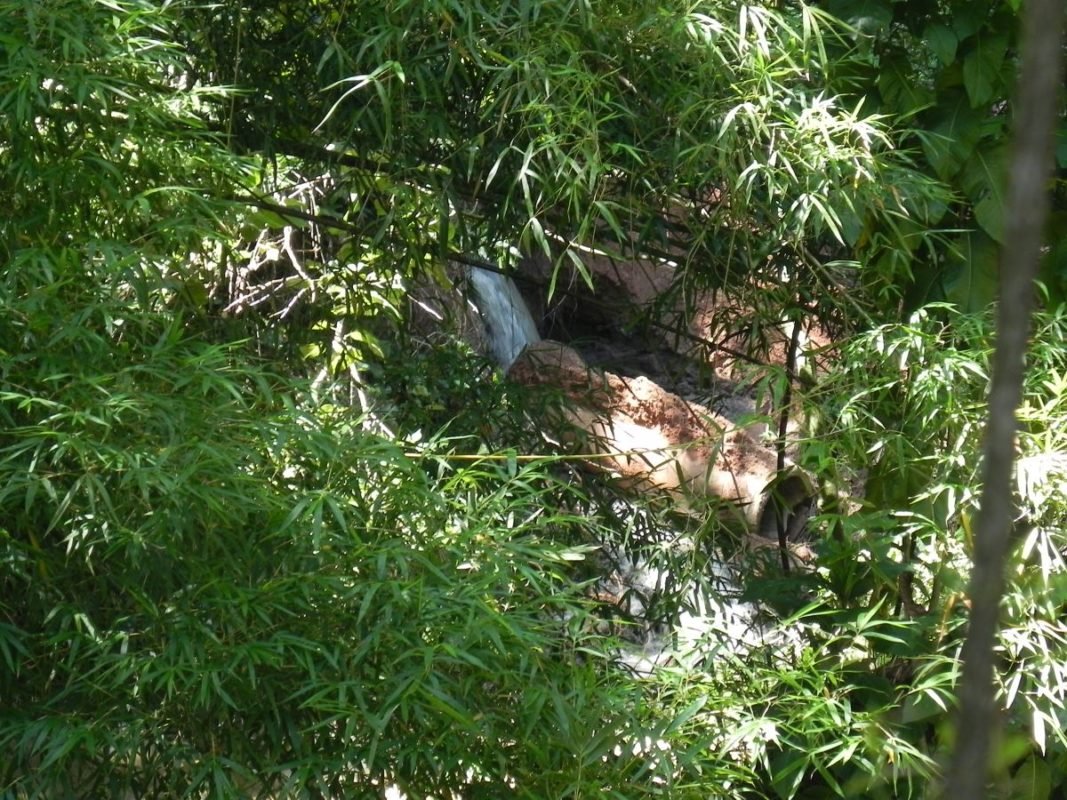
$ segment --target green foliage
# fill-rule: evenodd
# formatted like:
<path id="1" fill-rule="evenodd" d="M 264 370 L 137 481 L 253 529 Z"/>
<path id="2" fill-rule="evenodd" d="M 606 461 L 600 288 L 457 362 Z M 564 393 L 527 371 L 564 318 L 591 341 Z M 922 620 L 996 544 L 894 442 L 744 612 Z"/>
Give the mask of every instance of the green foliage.
<path id="1" fill-rule="evenodd" d="M 586 744 L 600 730 L 627 730 L 625 694 L 612 688 L 593 654 L 598 644 L 565 623 L 584 614 L 580 587 L 567 580 L 569 562 L 584 557 L 552 532 L 581 522 L 550 511 L 565 504 L 566 490 L 533 468 L 515 472 L 489 462 L 453 469 L 442 459 L 442 477 L 433 481 L 393 444 L 367 436 L 349 421 L 319 423 L 273 391 L 270 377 L 242 366 L 230 349 L 199 344 L 142 317 L 139 331 L 126 330 L 127 358 L 100 369 L 112 344 L 104 334 L 94 337 L 100 352 L 83 352 L 83 340 L 29 356 L 5 374 L 3 470 L 3 694 L 9 698 L 0 730 L 4 785 L 20 797 L 46 790 L 89 797 L 131 790 L 158 797 L 203 791 L 222 797 L 268 792 L 325 794 L 391 780 L 424 793 L 465 784 L 468 769 L 489 785 L 518 780 L 527 796 L 562 796 L 578 772 L 623 769 L 626 761 L 607 765 Z M 85 330 L 95 322 L 87 313 L 68 323 L 57 309 L 49 319 Z M 75 352 L 97 368 L 87 373 L 63 369 Z"/>
<path id="2" fill-rule="evenodd" d="M 938 222 L 949 199 L 943 187 L 892 151 L 884 123 L 867 105 L 836 96 L 829 81 L 854 61 L 843 49 L 844 27 L 813 6 L 724 3 L 504 4 L 497 6 L 427 1 L 369 4 L 357 14 L 342 14 L 327 3 L 275 4 L 270 12 L 252 15 L 233 2 L 186 10 L 185 40 L 201 69 L 233 81 L 244 90 L 213 105 L 216 123 L 246 146 L 327 164 L 345 198 L 336 211 L 352 227 L 354 238 L 390 252 L 393 263 L 424 269 L 456 250 L 475 253 L 506 240 L 584 270 L 571 243 L 595 244 L 609 252 L 642 251 L 684 266 L 677 274 L 687 293 L 693 286 L 760 285 L 789 272 L 801 296 L 840 298 L 844 282 L 865 286 L 852 302 L 879 302 L 910 274 L 911 256 L 929 239 L 923 226 Z M 826 261 L 849 262 L 847 278 L 821 268 Z"/>
<path id="3" fill-rule="evenodd" d="M 759 573 L 748 583 L 748 596 L 774 605 L 786 584 L 807 594 L 808 602 L 779 621 L 788 636 L 742 657 L 724 655 L 718 641 L 699 643 L 688 659 L 701 668 L 658 677 L 678 715 L 708 695 L 719 698 L 714 708 L 699 707 L 691 722 L 721 734 L 711 742 L 724 756 L 760 766 L 751 786 L 769 797 L 928 797 L 939 775 L 938 759 L 951 735 L 950 719 L 965 612 L 964 593 L 969 568 L 990 332 L 989 319 L 934 305 L 915 314 L 907 323 L 877 327 L 847 343 L 837 366 L 821 379 L 815 435 L 801 446 L 803 462 L 841 492 L 815 521 L 817 557 L 809 574 L 786 579 Z M 1041 317 L 1036 328 L 1020 441 L 1018 542 L 1004 611 L 999 678 L 1008 731 L 1000 751 L 996 797 L 1051 796 L 1064 782 L 1063 706 L 1065 638 L 1060 612 L 1065 572 L 1063 558 L 1064 403 L 1062 342 L 1067 321 L 1061 313 Z"/>
<path id="4" fill-rule="evenodd" d="M 897 773 L 895 780 L 914 781 L 919 792 L 936 754 L 929 736 L 941 736 L 953 686 L 977 494 L 980 445 L 991 334 L 988 318 L 963 315 L 947 307 L 932 307 L 916 313 L 907 324 L 878 327 L 848 344 L 839 366 L 822 385 L 824 403 L 816 437 L 804 446 L 809 465 L 826 475 L 839 465 L 864 465 L 862 472 L 836 469 L 838 486 L 860 486 L 861 497 L 820 518 L 827 534 L 816 571 L 834 608 L 853 608 L 868 625 L 883 626 L 883 634 L 852 652 L 904 680 L 885 701 L 880 719 L 888 737 L 895 724 L 913 766 Z M 1066 409 L 1063 383 L 1065 318 L 1059 313 L 1038 319 L 1019 441 L 1017 546 L 1003 619 L 1001 684 L 1010 726 L 1008 742 L 1019 741 L 1024 751 L 1007 759 L 1003 773 L 1053 769 L 1064 757 L 1062 694 L 1067 686 L 1058 667 L 1065 657 L 1063 627 L 1058 610 L 1064 578 L 1062 481 L 1065 467 L 1062 422 Z M 1004 797 L 1029 797 L 1024 790 L 1005 777 Z M 841 632 L 840 613 L 821 616 Z M 1038 754 L 1024 762 L 1030 747 Z"/>
<path id="5" fill-rule="evenodd" d="M 254 342 L 213 340 L 234 329 L 205 323 L 203 278 L 239 210 L 209 196 L 228 195 L 252 177 L 195 115 L 205 91 L 180 91 L 184 57 L 173 45 L 168 10 L 137 3 L 3 3 L 0 180 L 13 205 L 0 223 L 0 422 L 0 552 L 4 567 L 0 585 L 0 790 L 7 796 L 324 796 L 377 793 L 390 782 L 422 795 L 464 787 L 468 794 L 558 796 L 607 785 L 637 796 L 661 767 L 646 757 L 612 749 L 645 732 L 632 713 L 639 697 L 604 666 L 604 645 L 583 622 L 589 606 L 571 572 L 591 535 L 557 535 L 590 524 L 562 513 L 572 491 L 537 464 L 521 470 L 493 461 L 458 462 L 433 450 L 408 455 L 395 442 L 366 433 L 357 413 L 308 404 L 306 386 L 257 362 Z"/>
<path id="6" fill-rule="evenodd" d="M 943 232 L 938 239 L 928 234 L 923 247 L 911 247 L 908 270 L 897 274 L 909 310 L 929 301 L 947 300 L 968 311 L 982 312 L 995 297 L 998 246 L 1003 244 L 1003 224 L 1006 157 L 1012 110 L 1010 92 L 1017 65 L 1018 4 L 999 0 L 953 0 L 947 3 L 924 0 L 827 0 L 825 8 L 853 26 L 852 42 L 862 58 L 837 63 L 839 81 L 864 99 L 866 109 L 896 121 L 895 145 L 912 155 L 915 168 L 938 179 L 945 193 L 943 202 L 931 206 L 923 224 Z M 1063 261 L 1056 247 L 1044 266 L 1044 279 L 1053 289 L 1052 302 L 1063 302 Z M 1059 229 L 1062 199 L 1058 191 L 1050 234 Z"/>
<path id="7" fill-rule="evenodd" d="M 932 306 L 895 325 L 873 327 L 885 301 L 941 294 L 983 309 L 1000 223 L 1007 79 L 1013 69 L 1012 4 L 836 1 L 823 10 L 798 4 L 576 3 L 276 3 L 272 5 L 0 0 L 0 188 L 10 204 L 0 222 L 0 795 L 9 796 L 379 797 L 392 784 L 414 797 L 725 797 L 922 796 L 931 778 L 955 679 L 990 334 L 986 318 Z M 560 248 L 577 240 L 674 263 L 680 291 L 728 284 L 775 326 L 783 308 L 863 328 L 815 393 L 817 435 L 803 444 L 803 463 L 830 484 L 810 572 L 783 579 L 756 562 L 748 594 L 781 615 L 774 644 L 735 653 L 717 633 L 648 675 L 626 671 L 590 596 L 598 542 L 661 553 L 680 585 L 691 574 L 706 587 L 712 551 L 671 551 L 663 539 L 714 540 L 714 526 L 627 505 L 565 458 L 532 457 L 544 409 L 491 374 L 483 360 L 443 331 L 424 339 L 410 328 L 409 293 L 419 278 L 445 285 L 449 255 Z M 1041 319 L 1019 441 L 1019 546 L 1003 636 L 1003 698 L 1018 751 L 1005 760 L 1004 797 L 1048 796 L 1064 782 L 1063 479 L 1067 402 L 1063 315 Z M 673 585 L 656 598 L 659 620 L 699 606 Z M 1050 261 L 1050 300 L 1058 299 L 1057 246 Z"/>
<path id="8" fill-rule="evenodd" d="M 4 220 L 3 255 L 8 262 L 16 249 L 31 246 L 57 248 L 83 244 L 69 235 L 74 231 L 93 235 L 96 251 L 86 257 L 103 259 L 135 245 L 146 260 L 171 257 L 172 251 L 155 252 L 155 243 L 199 245 L 203 219 L 211 213 L 202 191 L 226 185 L 242 172 L 241 162 L 215 149 L 197 113 L 212 91 L 180 91 L 178 85 L 159 84 L 161 76 L 179 74 L 184 61 L 172 44 L 166 13 L 148 4 L 120 2 L 104 4 L 75 0 L 46 4 L 5 0 L 0 6 L 4 29 L 0 65 L 0 169 L 11 206 Z"/>

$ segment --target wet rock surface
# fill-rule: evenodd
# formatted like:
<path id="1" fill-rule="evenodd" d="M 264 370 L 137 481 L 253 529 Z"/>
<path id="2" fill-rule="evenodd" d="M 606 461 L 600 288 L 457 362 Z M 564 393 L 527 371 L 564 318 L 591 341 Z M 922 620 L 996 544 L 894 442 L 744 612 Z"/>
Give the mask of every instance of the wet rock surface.
<path id="1" fill-rule="evenodd" d="M 776 453 L 762 444 L 751 432 L 697 403 L 683 399 L 644 376 L 627 378 L 589 366 L 577 351 L 559 342 L 545 341 L 530 344 L 508 372 L 508 378 L 528 385 L 546 385 L 560 389 L 568 401 L 565 410 L 569 423 L 589 436 L 585 449 L 595 451 L 597 467 L 612 470 L 638 487 L 675 491 L 683 504 L 696 499 L 721 499 L 733 508 L 730 517 L 748 532 L 765 537 L 773 534 L 783 513 L 785 525 L 811 498 L 813 491 L 808 476 L 790 465 L 784 475 L 779 473 Z"/>

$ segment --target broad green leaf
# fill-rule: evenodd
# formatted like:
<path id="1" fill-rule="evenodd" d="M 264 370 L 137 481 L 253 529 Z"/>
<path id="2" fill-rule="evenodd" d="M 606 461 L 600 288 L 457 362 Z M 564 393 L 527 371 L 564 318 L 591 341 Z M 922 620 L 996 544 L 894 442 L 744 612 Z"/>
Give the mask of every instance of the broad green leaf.
<path id="1" fill-rule="evenodd" d="M 934 91 L 915 79 L 912 65 L 901 61 L 888 61 L 883 64 L 878 76 L 878 89 L 885 103 L 895 112 L 903 117 L 907 117 L 931 105 L 935 99 Z"/>
<path id="2" fill-rule="evenodd" d="M 1003 146 L 991 149 L 977 148 L 960 172 L 959 181 L 968 199 L 973 203 L 976 221 L 987 234 L 998 242 L 1002 241 L 1003 229 L 1004 197 L 1003 188 L 1007 159 L 1007 149 Z"/>
<path id="3" fill-rule="evenodd" d="M 1002 144 L 997 146 L 977 148 L 962 168 L 959 175 L 959 183 L 967 198 L 974 203 L 991 192 L 996 193 L 999 199 L 1003 202 L 1002 193 L 1008 160 L 1007 147 Z"/>
<path id="4" fill-rule="evenodd" d="M 959 39 L 953 29 L 941 23 L 931 23 L 925 29 L 922 37 L 941 63 L 945 65 L 951 64 L 955 58 Z"/>
<path id="5" fill-rule="evenodd" d="M 979 201 L 974 207 L 975 218 L 982 230 L 994 240 L 1003 244 L 1004 206 L 999 194 L 991 194 Z"/>
<path id="6" fill-rule="evenodd" d="M 984 108 L 993 100 L 1002 85 L 1001 71 L 1007 50 L 1008 40 L 1006 35 L 983 35 L 979 37 L 973 50 L 963 60 L 963 80 L 972 108 Z"/>
<path id="7" fill-rule="evenodd" d="M 946 299 L 957 304 L 963 310 L 968 312 L 984 311 L 995 298 L 998 284 L 998 249 L 995 241 L 981 231 L 973 231 L 960 236 L 955 266 L 950 269 L 945 283 Z"/>
<path id="8" fill-rule="evenodd" d="M 1067 301 L 1067 238 L 1061 237 L 1050 237 L 1050 244 L 1049 251 L 1043 259 L 1040 274 L 1040 280 L 1047 288 L 1052 298 L 1052 304 Z M 1067 216 L 1062 213 L 1051 215 L 1049 229 L 1053 231 L 1063 229 L 1067 224 Z"/>
<path id="9" fill-rule="evenodd" d="M 953 9 L 952 28 L 961 42 L 977 33 L 981 29 L 988 19 L 990 6 L 989 0 L 962 0 L 962 2 L 953 3 Z"/>
<path id="10" fill-rule="evenodd" d="M 1067 128 L 1061 126 L 1056 135 L 1056 159 L 1057 165 L 1061 168 L 1067 167 Z"/>
<path id="11" fill-rule="evenodd" d="M 1051 768 L 1045 759 L 1035 753 L 1030 755 L 1016 771 L 1011 780 L 1010 800 L 1048 800 L 1052 795 L 1053 785 L 1053 776 Z"/>
<path id="12" fill-rule="evenodd" d="M 916 133 L 921 137 L 923 151 L 939 177 L 946 181 L 955 176 L 973 152 L 975 147 L 988 130 L 987 114 L 972 107 L 964 93 L 958 91 L 953 98 L 940 104 L 932 113 L 932 118 L 928 131 Z"/>

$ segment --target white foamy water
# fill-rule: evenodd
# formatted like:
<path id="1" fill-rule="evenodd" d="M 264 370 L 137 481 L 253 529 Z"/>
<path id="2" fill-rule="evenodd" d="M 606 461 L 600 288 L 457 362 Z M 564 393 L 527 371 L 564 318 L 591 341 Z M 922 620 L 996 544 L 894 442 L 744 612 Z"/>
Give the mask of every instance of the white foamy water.
<path id="1" fill-rule="evenodd" d="M 540 341 L 536 325 L 526 305 L 513 280 L 505 275 L 474 267 L 469 270 L 469 278 L 476 295 L 475 304 L 487 330 L 491 355 L 505 372 L 528 344 Z"/>

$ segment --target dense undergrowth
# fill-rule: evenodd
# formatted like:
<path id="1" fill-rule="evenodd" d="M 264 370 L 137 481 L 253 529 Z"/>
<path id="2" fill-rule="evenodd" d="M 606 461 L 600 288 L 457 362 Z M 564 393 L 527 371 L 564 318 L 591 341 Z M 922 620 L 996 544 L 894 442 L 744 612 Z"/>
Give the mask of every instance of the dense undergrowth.
<path id="1" fill-rule="evenodd" d="M 411 797 L 922 797 L 930 795 L 951 730 L 991 333 L 986 316 L 914 302 L 917 267 L 959 262 L 959 246 L 935 230 L 953 187 L 920 177 L 892 147 L 893 127 L 828 101 L 833 79 L 854 86 L 875 55 L 818 9 L 753 10 L 741 24 L 731 4 L 709 3 L 700 14 L 636 3 L 593 36 L 585 3 L 541 19 L 522 3 L 495 14 L 426 2 L 406 38 L 392 3 L 364 48 L 365 27 L 324 4 L 277 4 L 252 20 L 235 4 L 0 1 L 0 188 L 9 201 L 0 234 L 0 797 L 380 797 L 392 785 Z M 732 281 L 767 328 L 799 313 L 816 313 L 843 335 L 835 362 L 795 399 L 811 422 L 799 456 L 825 488 L 821 513 L 810 522 L 814 567 L 784 576 L 757 564 L 745 590 L 788 635 L 741 655 L 716 638 L 650 675 L 623 668 L 617 635 L 591 591 L 604 545 L 652 552 L 666 536 L 697 543 L 670 566 L 700 579 L 729 536 L 711 521 L 674 513 L 660 498 L 633 498 L 555 450 L 543 434 L 544 400 L 510 386 L 444 321 L 431 334 L 414 323 L 412 286 L 444 281 L 457 250 L 496 254 L 508 236 L 544 245 L 543 222 L 571 235 L 645 224 L 669 197 L 697 229 L 680 260 L 678 292 Z M 1019 442 L 1017 545 L 1001 640 L 1001 698 L 1007 724 L 995 797 L 1053 798 L 1067 783 L 1064 530 L 1067 526 L 1067 321 L 1051 296 L 1036 327 Z M 642 43 L 619 64 L 589 48 L 631 40 Z M 448 150 L 457 134 L 481 133 L 484 150 Z M 242 63 L 264 80 L 257 93 L 235 76 Z M 694 69 L 707 78 L 707 103 L 685 79 Z M 888 297 L 905 321 L 876 324 Z M 478 191 L 507 183 L 503 198 L 479 205 Z M 686 595 L 665 593 L 659 610 L 667 619 Z M 315 143 L 314 152 L 285 152 L 293 137 Z M 896 177 L 897 194 L 883 195 L 879 175 Z M 444 20 L 456 46 L 435 47 Z M 971 217 L 956 197 L 953 226 Z M 879 263 L 862 272 L 858 253 Z"/>
<path id="2" fill-rule="evenodd" d="M 254 364 L 245 345 L 212 345 L 166 314 L 134 313 L 122 298 L 86 295 L 42 274 L 33 294 L 6 293 L 8 341 L 46 335 L 47 347 L 25 348 L 5 365 L 3 398 L 3 625 L 0 629 L 5 705 L 0 731 L 6 792 L 16 796 L 363 795 L 395 782 L 415 797 L 462 787 L 464 796 L 652 796 L 668 785 L 672 796 L 749 796 L 923 796 L 946 734 L 961 628 L 989 332 L 984 320 L 933 307 L 905 325 L 880 327 L 846 345 L 840 368 L 823 381 L 826 420 L 804 450 L 809 465 L 828 480 L 864 468 L 863 491 L 812 522 L 818 556 L 814 572 L 784 582 L 769 576 L 749 582 L 749 595 L 779 609 L 791 644 L 739 657 L 717 640 L 653 676 L 636 677 L 616 665 L 583 587 L 594 545 L 620 535 L 566 461 L 520 459 L 516 452 L 486 452 L 486 439 L 412 436 L 426 420 L 391 417 L 392 437 L 342 407 L 313 404 L 311 389 Z M 1003 797 L 1030 797 L 1027 781 L 1062 783 L 1063 546 L 1064 356 L 1059 347 L 1037 346 L 1021 435 L 1019 548 L 1005 617 L 1002 684 L 1011 737 Z M 477 359 L 449 372 L 471 391 L 494 391 Z M 1034 341 L 1057 341 L 1067 320 L 1044 317 Z"/>

